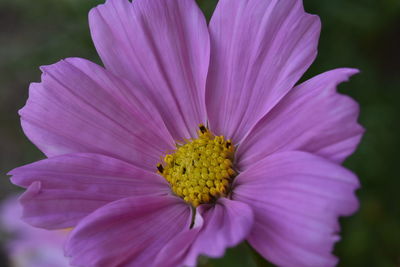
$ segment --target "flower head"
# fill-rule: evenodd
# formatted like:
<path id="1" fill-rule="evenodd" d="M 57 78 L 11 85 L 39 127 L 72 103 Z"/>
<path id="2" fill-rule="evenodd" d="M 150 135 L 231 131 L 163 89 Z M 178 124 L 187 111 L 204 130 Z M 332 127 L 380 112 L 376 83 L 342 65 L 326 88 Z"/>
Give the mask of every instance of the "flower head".
<path id="1" fill-rule="evenodd" d="M 21 200 L 24 210 L 24 219 L 32 225 L 48 229 L 73 228 L 66 245 L 66 252 L 74 266 L 194 266 L 198 256 L 221 257 L 226 249 L 246 240 L 265 258 L 280 266 L 332 266 L 338 261 L 332 254 L 333 245 L 339 238 L 338 216 L 351 214 L 359 207 L 354 192 L 359 186 L 356 176 L 339 164 L 354 151 L 364 131 L 357 122 L 358 106 L 353 100 L 336 92 L 336 86 L 358 71 L 353 69 L 336 69 L 317 76 L 301 84 L 296 83 L 316 57 L 320 26 L 318 17 L 304 12 L 301 0 L 220 0 L 209 25 L 193 0 L 109 0 L 104 4 L 92 9 L 89 15 L 91 34 L 105 68 L 83 59 L 69 58 L 43 68 L 42 82 L 31 84 L 29 98 L 25 107 L 20 111 L 22 126 L 28 138 L 46 154 L 47 159 L 12 170 L 12 182 L 27 189 Z"/>
<path id="2" fill-rule="evenodd" d="M 182 198 L 194 207 L 211 202 L 221 196 L 226 196 L 229 190 L 229 187 L 236 173 L 233 168 L 233 162 L 234 149 L 231 140 L 225 140 L 223 136 L 214 136 L 204 125 L 200 125 L 198 133 L 199 137 L 193 140 L 187 140 L 186 144 L 178 145 L 176 151 L 171 154 L 167 154 L 164 159 L 165 167 L 161 164 L 157 165 L 158 171 L 169 183 L 174 194 Z"/>

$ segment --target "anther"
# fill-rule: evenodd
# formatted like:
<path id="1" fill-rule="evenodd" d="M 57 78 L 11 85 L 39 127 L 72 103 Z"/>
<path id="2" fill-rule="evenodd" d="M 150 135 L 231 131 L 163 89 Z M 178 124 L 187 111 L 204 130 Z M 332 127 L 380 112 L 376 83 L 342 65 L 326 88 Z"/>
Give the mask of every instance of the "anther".
<path id="1" fill-rule="evenodd" d="M 232 144 L 230 140 L 229 139 L 226 143 L 226 148 L 229 148 Z"/>
<path id="2" fill-rule="evenodd" d="M 157 167 L 158 171 L 162 174 L 163 173 L 164 169 L 162 165 L 163 164 L 158 164 Z"/>
<path id="3" fill-rule="evenodd" d="M 199 128 L 201 132 L 202 134 L 203 132 L 203 134 L 207 132 L 207 131 L 206 127 L 202 124 L 201 125 L 200 123 Z"/>

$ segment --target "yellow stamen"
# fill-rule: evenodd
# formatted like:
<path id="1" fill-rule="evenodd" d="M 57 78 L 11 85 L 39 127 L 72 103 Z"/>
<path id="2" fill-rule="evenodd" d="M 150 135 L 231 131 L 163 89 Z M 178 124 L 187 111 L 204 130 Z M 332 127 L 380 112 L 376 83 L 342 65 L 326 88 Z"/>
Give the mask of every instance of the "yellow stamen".
<path id="1" fill-rule="evenodd" d="M 178 196 L 195 207 L 201 204 L 213 202 L 216 198 L 227 195 L 232 180 L 236 174 L 233 168 L 234 147 L 231 140 L 225 140 L 225 136 L 215 136 L 203 125 L 199 125 L 198 138 L 187 140 L 185 144 L 179 144 L 173 153 L 167 154 L 164 158 L 164 162 L 157 165 L 157 173 L 161 174 L 170 184 L 172 191 Z"/>

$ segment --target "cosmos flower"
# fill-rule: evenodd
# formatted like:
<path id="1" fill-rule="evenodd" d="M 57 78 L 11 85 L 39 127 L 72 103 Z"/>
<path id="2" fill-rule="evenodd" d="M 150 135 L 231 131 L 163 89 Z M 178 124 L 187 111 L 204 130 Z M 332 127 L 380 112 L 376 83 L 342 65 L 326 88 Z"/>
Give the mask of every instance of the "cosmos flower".
<path id="1" fill-rule="evenodd" d="M 326 72 L 298 85 L 298 81 L 316 57 L 320 26 L 319 17 L 305 13 L 301 0 L 220 0 L 208 26 L 194 0 L 110 0 L 92 10 L 89 15 L 91 35 L 105 68 L 80 58 L 69 58 L 43 68 L 41 83 L 31 83 L 27 105 L 20 111 L 22 126 L 26 135 L 48 158 L 10 171 L 13 183 L 28 189 L 21 198 L 25 221 L 35 226 L 50 229 L 74 228 L 69 236 L 65 249 L 74 266 L 194 266 L 198 256 L 222 257 L 226 248 L 234 246 L 245 240 L 266 259 L 280 266 L 331 266 L 338 262 L 332 251 L 339 232 L 338 217 L 351 214 L 359 207 L 354 192 L 359 186 L 358 178 L 340 165 L 355 149 L 364 131 L 357 122 L 358 106 L 353 100 L 336 92 L 336 86 L 358 71 L 345 68 Z"/>
<path id="2" fill-rule="evenodd" d="M 17 196 L 11 196 L 1 203 L 0 210 L 0 230 L 6 234 L 9 237 L 6 244 L 6 248 L 10 262 L 12 267 L 69 267 L 68 260 L 64 255 L 62 247 L 67 235 L 67 231 L 49 231 L 33 227 L 21 221 L 22 209 L 18 202 Z"/>

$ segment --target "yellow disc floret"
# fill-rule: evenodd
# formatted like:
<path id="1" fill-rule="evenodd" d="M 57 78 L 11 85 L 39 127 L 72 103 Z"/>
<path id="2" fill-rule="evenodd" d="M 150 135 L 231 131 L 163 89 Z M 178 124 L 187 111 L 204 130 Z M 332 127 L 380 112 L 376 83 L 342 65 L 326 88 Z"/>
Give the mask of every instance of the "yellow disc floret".
<path id="1" fill-rule="evenodd" d="M 167 154 L 164 158 L 164 162 L 157 165 L 158 173 L 162 175 L 170 184 L 173 192 L 195 207 L 204 203 L 210 203 L 220 196 L 224 196 L 228 193 L 231 182 L 236 173 L 233 168 L 234 147 L 231 140 L 225 140 L 224 136 L 215 136 L 204 126 L 200 124 L 197 139 L 186 140 L 185 144 L 178 144 L 176 149 L 172 154 Z"/>

